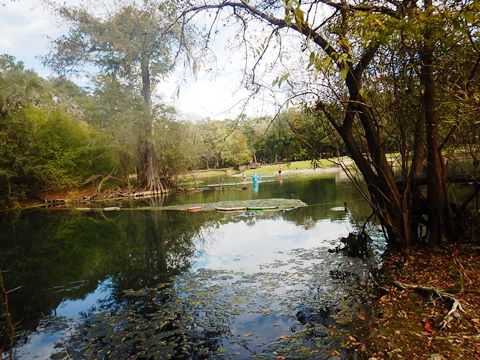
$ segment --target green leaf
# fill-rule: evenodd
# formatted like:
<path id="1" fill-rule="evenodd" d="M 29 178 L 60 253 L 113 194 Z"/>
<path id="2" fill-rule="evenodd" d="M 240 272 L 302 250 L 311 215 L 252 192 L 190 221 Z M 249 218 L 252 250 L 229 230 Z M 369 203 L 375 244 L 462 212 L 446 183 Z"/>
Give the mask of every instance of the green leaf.
<path id="1" fill-rule="evenodd" d="M 314 65 L 315 61 L 315 52 L 311 52 L 309 58 L 309 66 L 308 64 L 307 69 Z"/>
<path id="2" fill-rule="evenodd" d="M 304 14 L 300 7 L 296 7 L 294 11 L 295 16 L 295 20 L 297 24 L 302 25 L 304 24 Z"/>

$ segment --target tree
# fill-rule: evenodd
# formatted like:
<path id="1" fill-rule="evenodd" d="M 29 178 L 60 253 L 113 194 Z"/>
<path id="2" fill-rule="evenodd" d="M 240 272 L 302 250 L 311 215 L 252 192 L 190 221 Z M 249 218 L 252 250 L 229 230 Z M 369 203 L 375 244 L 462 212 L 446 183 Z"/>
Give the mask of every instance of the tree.
<path id="1" fill-rule="evenodd" d="M 180 50 L 187 45 L 189 31 L 173 21 L 176 17 L 174 2 L 164 1 L 159 4 L 146 0 L 139 6 L 125 2 L 111 14 L 96 13 L 94 9 L 80 7 L 58 6 L 55 11 L 72 26 L 69 33 L 55 40 L 52 45 L 52 52 L 44 58 L 45 63 L 60 73 L 65 74 L 83 71 L 87 63 L 95 66 L 101 74 L 108 75 L 130 84 L 141 94 L 144 104 L 143 116 L 138 116 L 138 150 L 139 162 L 138 173 L 140 184 L 149 190 L 163 192 L 167 190 L 159 172 L 159 159 L 155 149 L 154 136 L 154 125 L 152 92 L 157 82 L 172 70 Z"/>
<path id="2" fill-rule="evenodd" d="M 134 174 L 139 165 L 139 159 L 137 155 L 138 144 L 137 143 L 139 130 L 137 124 L 138 118 L 143 116 L 144 111 L 143 100 L 141 96 L 132 91 L 131 87 L 109 76 L 99 76 L 95 82 L 95 89 L 92 95 L 92 103 L 84 109 L 86 120 L 94 127 L 100 130 L 110 139 L 110 143 L 118 159 L 119 168 L 118 169 L 119 175 L 128 183 L 130 183 L 130 175 Z"/>
<path id="3" fill-rule="evenodd" d="M 246 1 L 214 1 L 190 2 L 184 13 L 189 16 L 202 11 L 230 11 L 239 21 L 244 32 L 252 28 L 247 25 L 251 21 L 263 25 L 268 34 L 264 36 L 264 41 L 256 41 L 257 60 L 252 68 L 256 72 L 260 61 L 268 56 L 270 49 L 278 51 L 271 58 L 283 58 L 283 62 L 274 60 L 270 68 L 274 69 L 285 63 L 291 54 L 285 48 L 300 48 L 294 64 L 273 83 L 289 88 L 292 98 L 299 98 L 312 104 L 320 119 L 325 118 L 341 138 L 348 153 L 365 179 L 369 193 L 368 199 L 385 229 L 390 245 L 406 249 L 410 245 L 413 233 L 417 231 L 413 226 L 414 209 L 422 207 L 418 198 L 412 197 L 412 183 L 418 182 L 419 167 L 426 161 L 428 202 L 428 228 L 431 241 L 441 242 L 452 237 L 451 212 L 446 184 L 446 175 L 442 151 L 441 133 L 436 91 L 437 51 L 440 44 L 452 43 L 466 35 L 465 26 L 457 25 L 464 23 L 477 30 L 469 33 L 478 44 L 478 2 L 470 1 L 460 4 L 452 1 L 440 4 L 427 0 L 420 7 L 415 0 L 379 2 L 375 1 L 286 1 L 282 2 Z M 423 116 L 418 119 L 418 129 L 425 129 L 413 134 L 415 147 L 403 149 L 401 162 L 408 181 L 399 184 L 387 156 L 387 151 L 392 148 L 392 142 L 400 148 L 402 140 L 387 129 L 393 125 L 398 130 L 400 125 L 393 116 L 383 116 L 374 105 L 368 86 L 384 76 L 387 72 L 373 66 L 386 47 L 403 45 L 407 42 L 411 47 L 408 54 L 413 60 L 409 64 L 413 70 L 410 74 L 417 78 L 420 90 L 416 95 L 421 99 Z M 293 38 L 287 46 L 275 46 L 274 41 L 281 42 L 287 33 Z M 458 28 L 450 36 L 448 31 L 453 18 Z M 423 147 L 421 134 L 428 134 L 427 140 Z M 259 81 L 253 73 L 254 86 L 259 86 Z M 389 93 L 393 88 L 383 88 L 380 93 Z M 304 64 L 307 71 L 300 71 L 299 63 Z M 410 156 L 417 159 L 410 167 Z M 402 90 L 396 94 L 396 100 L 403 95 Z"/>
<path id="4" fill-rule="evenodd" d="M 79 185 L 92 174 L 100 175 L 110 171 L 114 163 L 105 137 L 86 123 L 80 115 L 75 100 L 65 95 L 65 83 L 61 80 L 55 79 L 48 81 L 40 77 L 32 71 L 24 69 L 22 63 L 7 55 L 1 55 L 0 60 L 0 192 L 0 202 L 10 203 L 14 200 L 22 199 L 28 196 L 37 198 L 44 189 L 57 190 Z M 58 90 L 55 86 L 60 83 L 64 84 Z"/>

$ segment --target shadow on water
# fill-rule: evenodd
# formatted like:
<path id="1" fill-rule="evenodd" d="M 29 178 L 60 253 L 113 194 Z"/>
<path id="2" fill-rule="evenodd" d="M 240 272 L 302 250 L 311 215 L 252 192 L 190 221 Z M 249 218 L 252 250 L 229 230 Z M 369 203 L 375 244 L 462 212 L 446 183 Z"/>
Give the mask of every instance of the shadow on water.
<path id="1" fill-rule="evenodd" d="M 367 296 L 361 285 L 368 282 L 368 261 L 327 252 L 337 246 L 339 236 L 345 236 L 368 216 L 368 208 L 348 184 L 335 184 L 335 179 L 287 179 L 282 183 L 261 183 L 257 192 L 236 190 L 199 193 L 167 199 L 167 203 L 193 203 L 234 199 L 281 197 L 299 198 L 312 206 L 289 211 L 262 213 L 221 214 L 213 212 L 141 211 L 81 213 L 57 212 L 35 212 L 4 216 L 1 220 L 0 265 L 8 270 L 7 287 L 23 287 L 10 295 L 14 320 L 21 320 L 15 351 L 17 358 L 43 358 L 68 356 L 72 358 L 142 358 L 275 358 L 279 356 L 326 359 L 336 351 L 345 359 L 353 355 L 342 348 L 342 342 L 355 328 L 365 326 L 356 316 L 368 312 Z M 349 203 L 348 211 L 336 209 L 345 201 Z"/>

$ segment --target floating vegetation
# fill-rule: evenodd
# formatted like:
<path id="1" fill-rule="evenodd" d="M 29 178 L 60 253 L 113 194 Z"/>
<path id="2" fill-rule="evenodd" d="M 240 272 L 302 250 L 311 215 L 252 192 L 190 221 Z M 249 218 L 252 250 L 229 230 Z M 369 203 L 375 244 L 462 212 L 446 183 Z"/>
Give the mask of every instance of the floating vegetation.
<path id="1" fill-rule="evenodd" d="M 147 210 L 151 209 L 166 210 L 175 210 L 184 211 L 194 206 L 198 206 L 202 208 L 203 211 L 213 211 L 219 208 L 227 209 L 232 208 L 244 208 L 249 209 L 253 208 L 258 209 L 262 208 L 271 209 L 276 209 L 280 210 L 285 209 L 293 209 L 307 206 L 307 204 L 298 199 L 269 198 L 271 199 L 236 200 L 232 201 L 226 201 L 207 203 L 195 204 L 177 205 L 167 206 L 156 208 L 143 207 L 138 209 Z"/>
<path id="2" fill-rule="evenodd" d="M 245 211 L 248 209 L 245 207 L 216 207 L 215 209 L 216 211 L 225 212 L 238 212 Z"/>
<path id="3" fill-rule="evenodd" d="M 283 254 L 289 257 L 283 261 L 275 260 L 260 267 L 258 272 L 248 273 L 230 270 L 199 269 L 176 276 L 169 282 L 159 284 L 155 287 L 124 291 L 124 305 L 115 310 L 109 309 L 96 315 L 86 317 L 85 322 L 72 337 L 68 340 L 54 357 L 59 359 L 67 356 L 72 359 L 103 358 L 194 359 L 280 359 L 284 358 L 321 359 L 331 358 L 332 354 L 345 357 L 352 355 L 345 343 L 352 332 L 367 326 L 363 317 L 360 321 L 357 314 L 366 312 L 368 301 L 364 288 L 359 285 L 368 282 L 368 272 L 365 260 L 347 258 L 340 254 L 330 255 L 325 248 L 293 249 Z"/>
<path id="4" fill-rule="evenodd" d="M 307 204 L 298 199 L 270 198 L 272 199 L 235 200 L 233 201 L 225 201 L 208 203 L 162 206 L 134 207 L 117 207 L 95 208 L 88 208 L 84 207 L 74 208 L 72 210 L 88 212 L 89 211 L 140 211 L 153 211 L 170 210 L 195 212 L 202 211 L 235 211 L 256 210 L 279 210 L 294 209 L 307 206 Z"/>
<path id="5" fill-rule="evenodd" d="M 248 207 L 247 210 L 254 211 L 262 211 L 275 210 L 279 208 L 276 206 L 254 206 L 252 207 Z"/>

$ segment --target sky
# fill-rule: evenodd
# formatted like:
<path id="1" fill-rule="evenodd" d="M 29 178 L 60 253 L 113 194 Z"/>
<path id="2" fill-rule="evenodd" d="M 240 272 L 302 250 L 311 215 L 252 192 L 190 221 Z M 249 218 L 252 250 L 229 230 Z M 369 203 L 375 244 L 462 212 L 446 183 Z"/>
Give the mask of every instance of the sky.
<path id="1" fill-rule="evenodd" d="M 195 77 L 190 71 L 180 68 L 168 78 L 163 80 L 156 89 L 157 94 L 163 101 L 175 106 L 181 115 L 194 120 L 202 118 L 222 119 L 227 118 L 235 118 L 243 111 L 250 116 L 273 115 L 275 109 L 269 96 L 261 94 L 249 102 L 247 107 L 242 106 L 251 93 L 241 85 L 244 63 L 241 49 L 230 49 L 228 29 L 224 34 L 219 35 L 213 46 L 217 58 L 213 63 L 204 64 L 200 63 L 200 69 Z M 40 76 L 47 77 L 53 74 L 51 70 L 43 66 L 39 57 L 48 53 L 50 42 L 68 31 L 68 27 L 53 16 L 42 4 L 41 0 L 0 0 L 0 52 L 15 56 L 19 61 L 23 61 L 26 67 L 35 70 Z M 85 79 L 79 78 L 70 78 L 79 85 L 85 85 Z"/>

